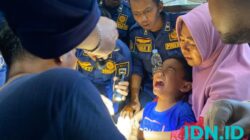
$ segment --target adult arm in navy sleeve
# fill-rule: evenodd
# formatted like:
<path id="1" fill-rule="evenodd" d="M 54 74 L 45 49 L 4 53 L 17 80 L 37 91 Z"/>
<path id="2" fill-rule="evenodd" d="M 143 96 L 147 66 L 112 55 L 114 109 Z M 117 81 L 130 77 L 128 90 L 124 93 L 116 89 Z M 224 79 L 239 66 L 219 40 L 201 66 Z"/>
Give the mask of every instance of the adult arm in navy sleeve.
<path id="1" fill-rule="evenodd" d="M 143 64 L 141 59 L 136 55 L 138 51 L 135 46 L 133 34 L 131 32 L 130 37 L 130 47 L 132 54 L 132 63 L 133 67 L 131 79 L 130 84 L 131 82 L 130 88 L 131 92 L 131 99 L 129 104 L 124 107 L 121 113 L 121 116 L 126 117 L 124 116 L 129 116 L 131 119 L 133 116 L 133 115 L 140 111 L 140 107 L 141 107 L 139 100 L 139 95 L 141 83 L 143 75 Z"/>
<path id="2" fill-rule="evenodd" d="M 128 94 L 129 81 L 131 73 L 132 68 L 131 63 L 131 55 L 130 51 L 128 47 L 125 43 L 118 39 L 116 45 L 117 43 L 117 47 L 120 49 L 116 56 L 116 72 L 115 76 L 114 81 L 118 80 L 120 77 L 121 79 L 121 75 L 124 75 L 124 81 L 119 82 L 118 84 L 114 86 L 120 94 L 124 95 L 123 101 L 124 99 L 125 101 L 125 96 L 129 95 Z"/>
<path id="3" fill-rule="evenodd" d="M 107 109 L 102 101 L 98 92 L 94 86 L 87 80 L 86 80 L 81 77 L 75 83 L 72 89 L 72 93 L 71 97 L 65 106 L 65 111 L 61 111 L 63 112 L 62 116 L 65 116 L 63 123 L 63 130 L 66 138 L 73 139 L 84 139 L 107 140 L 114 139 L 121 140 L 125 139 L 120 133 L 114 124 L 109 114 Z"/>

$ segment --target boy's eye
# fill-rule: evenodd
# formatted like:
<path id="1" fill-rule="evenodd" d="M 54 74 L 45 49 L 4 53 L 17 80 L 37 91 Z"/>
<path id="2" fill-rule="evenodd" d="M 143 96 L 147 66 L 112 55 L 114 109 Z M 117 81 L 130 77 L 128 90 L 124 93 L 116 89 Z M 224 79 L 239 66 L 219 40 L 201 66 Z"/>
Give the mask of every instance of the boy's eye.
<path id="1" fill-rule="evenodd" d="M 168 68 L 167 71 L 171 72 L 175 72 L 176 71 L 172 68 Z"/>
<path id="2" fill-rule="evenodd" d="M 173 68 L 169 68 L 171 67 L 167 68 L 163 71 L 164 76 L 165 75 L 166 75 L 170 73 L 175 73 L 177 71 Z"/>
<path id="3" fill-rule="evenodd" d="M 151 9 L 147 9 L 146 8 L 145 13 L 149 13 L 153 10 Z"/>
<path id="4" fill-rule="evenodd" d="M 134 13 L 134 16 L 140 16 L 140 13 Z"/>

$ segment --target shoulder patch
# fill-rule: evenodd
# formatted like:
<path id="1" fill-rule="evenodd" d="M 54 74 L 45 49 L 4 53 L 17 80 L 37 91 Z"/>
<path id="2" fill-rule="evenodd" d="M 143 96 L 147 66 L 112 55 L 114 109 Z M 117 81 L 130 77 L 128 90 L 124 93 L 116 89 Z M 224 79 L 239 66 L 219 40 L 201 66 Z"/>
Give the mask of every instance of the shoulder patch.
<path id="1" fill-rule="evenodd" d="M 115 75 L 118 75 L 125 74 L 125 76 L 129 76 L 130 71 L 128 70 L 130 70 L 130 66 L 129 62 L 122 62 L 124 63 L 120 63 L 116 64 L 116 71 Z"/>
<path id="2" fill-rule="evenodd" d="M 95 66 L 92 66 L 90 62 L 85 62 L 87 61 L 83 62 L 78 60 L 77 63 L 81 68 L 82 69 L 88 72 L 92 72 L 94 67 Z"/>
<path id="3" fill-rule="evenodd" d="M 101 73 L 106 74 L 113 74 L 115 72 L 116 68 L 116 64 L 113 62 L 115 61 L 109 60 L 106 64 L 105 68 L 101 70 Z"/>
<path id="4" fill-rule="evenodd" d="M 175 29 L 171 32 L 169 32 L 169 40 L 172 41 L 178 41 L 176 30 Z"/>
<path id="5" fill-rule="evenodd" d="M 128 16 L 124 14 L 119 14 L 116 23 L 117 21 L 117 28 L 123 30 L 128 30 L 128 25 L 126 24 L 128 19 Z"/>

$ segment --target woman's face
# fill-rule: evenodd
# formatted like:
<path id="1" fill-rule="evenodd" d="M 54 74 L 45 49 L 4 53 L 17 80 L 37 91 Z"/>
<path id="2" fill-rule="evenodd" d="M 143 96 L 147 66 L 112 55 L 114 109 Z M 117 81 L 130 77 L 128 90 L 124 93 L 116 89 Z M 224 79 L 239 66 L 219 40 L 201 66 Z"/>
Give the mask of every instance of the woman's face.
<path id="1" fill-rule="evenodd" d="M 157 27 L 155 26 L 158 24 L 155 24 L 161 20 L 160 14 L 160 10 L 161 12 L 162 8 L 161 4 L 158 4 L 158 5 L 152 0 L 130 0 L 131 9 L 134 17 L 136 21 L 143 29 L 152 31 L 156 30 Z"/>
<path id="2" fill-rule="evenodd" d="M 202 62 L 202 58 L 198 49 L 188 29 L 186 25 L 183 22 L 180 35 L 180 45 L 182 53 L 186 60 L 190 66 L 199 66 Z"/>

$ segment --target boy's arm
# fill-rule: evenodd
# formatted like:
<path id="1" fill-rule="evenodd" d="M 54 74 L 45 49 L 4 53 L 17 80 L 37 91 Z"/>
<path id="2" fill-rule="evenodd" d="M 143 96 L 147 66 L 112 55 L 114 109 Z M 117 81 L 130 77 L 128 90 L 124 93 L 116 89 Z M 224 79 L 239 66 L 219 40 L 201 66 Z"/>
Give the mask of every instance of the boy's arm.
<path id="1" fill-rule="evenodd" d="M 145 131 L 141 132 L 143 133 L 143 136 L 144 140 L 171 140 L 171 132 L 158 132 L 150 131 L 152 132 Z"/>
<path id="2" fill-rule="evenodd" d="M 136 113 L 132 119 L 132 123 L 131 132 L 129 139 L 132 140 L 143 139 L 141 138 L 142 136 L 142 131 L 140 131 L 140 121 L 142 120 L 143 114 L 144 109 L 143 108 L 140 112 Z"/>
<path id="3" fill-rule="evenodd" d="M 134 117 L 133 118 L 135 121 L 140 122 L 143 116 L 143 112 L 144 110 L 143 108 L 140 112 L 136 113 Z"/>

